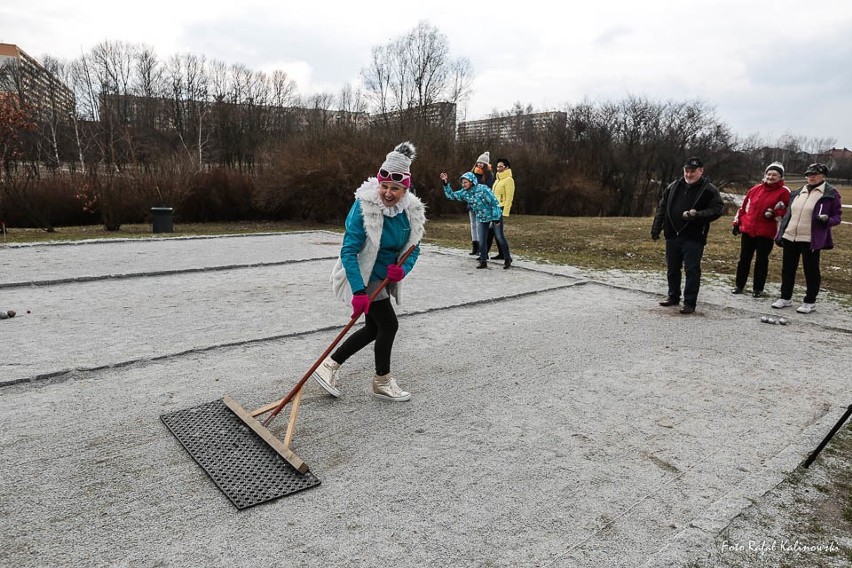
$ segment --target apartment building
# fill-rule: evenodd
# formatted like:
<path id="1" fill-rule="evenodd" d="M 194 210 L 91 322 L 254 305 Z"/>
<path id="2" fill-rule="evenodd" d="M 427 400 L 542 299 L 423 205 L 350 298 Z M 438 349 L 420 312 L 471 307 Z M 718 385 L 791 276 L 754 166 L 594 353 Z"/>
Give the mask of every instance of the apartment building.
<path id="1" fill-rule="evenodd" d="M 567 122 L 567 113 L 559 111 L 503 116 L 474 121 L 462 122 L 458 124 L 457 137 L 459 141 L 480 140 L 489 140 L 503 142 L 514 142 L 522 140 L 527 136 L 534 135 L 550 128 L 565 129 Z"/>
<path id="2" fill-rule="evenodd" d="M 0 43 L 0 92 L 10 93 L 19 97 L 21 101 L 32 106 L 41 111 L 51 111 L 57 116 L 69 116 L 75 111 L 75 100 L 73 92 L 57 78 L 49 72 L 36 60 L 14 44 Z"/>
<path id="3" fill-rule="evenodd" d="M 369 124 L 374 125 L 389 125 L 412 121 L 430 125 L 435 128 L 443 129 L 450 133 L 454 133 L 456 126 L 456 103 L 441 102 L 428 105 L 424 107 L 369 115 Z"/>

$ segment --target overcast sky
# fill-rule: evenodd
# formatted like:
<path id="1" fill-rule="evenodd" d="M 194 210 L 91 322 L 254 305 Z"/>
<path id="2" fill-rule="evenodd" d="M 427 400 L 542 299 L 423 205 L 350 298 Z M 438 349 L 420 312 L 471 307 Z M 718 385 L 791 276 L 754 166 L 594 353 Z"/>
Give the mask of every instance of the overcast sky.
<path id="1" fill-rule="evenodd" d="M 715 107 L 717 116 L 742 137 L 757 133 L 769 143 L 786 133 L 807 137 L 835 139 L 837 146 L 852 148 L 852 0 L 644 0 L 592 0 L 577 2 L 553 0 L 396 2 L 376 1 L 205 0 L 154 0 L 123 2 L 99 0 L 32 0 L 0 4 L 0 42 L 16 44 L 36 59 L 45 54 L 70 61 L 105 40 L 151 45 L 162 61 L 176 53 L 192 53 L 265 71 L 281 69 L 297 82 L 301 95 L 322 92 L 337 95 L 345 84 L 357 85 L 361 69 L 369 64 L 371 48 L 394 40 L 425 20 L 447 35 L 452 56 L 469 58 L 476 76 L 467 119 L 485 118 L 492 110 L 508 111 L 516 101 L 537 111 L 558 110 L 583 101 L 619 100 L 633 94 L 661 101 L 701 99 Z"/>

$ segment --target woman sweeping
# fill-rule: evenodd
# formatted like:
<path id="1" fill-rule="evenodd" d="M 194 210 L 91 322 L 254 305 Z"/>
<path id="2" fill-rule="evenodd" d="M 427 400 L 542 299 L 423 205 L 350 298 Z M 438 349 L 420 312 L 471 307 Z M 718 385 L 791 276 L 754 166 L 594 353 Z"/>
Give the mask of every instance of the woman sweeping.
<path id="1" fill-rule="evenodd" d="M 426 220 L 424 204 L 410 192 L 411 180 L 410 165 L 415 156 L 415 147 L 409 142 L 403 142 L 387 155 L 376 176 L 367 179 L 355 193 L 355 200 L 347 216 L 342 248 L 331 277 L 334 293 L 339 299 L 352 305 L 352 318 L 365 314 L 365 326 L 348 337 L 344 343 L 320 364 L 312 376 L 331 396 L 340 397 L 338 369 L 352 356 L 370 343 L 374 341 L 375 367 L 372 388 L 374 395 L 385 400 L 408 401 L 411 394 L 400 388 L 391 373 L 391 353 L 399 323 L 391 302 L 391 296 L 399 303 L 402 295 L 402 281 L 412 270 L 418 258 Z M 370 297 L 386 277 L 390 282 L 371 303 Z M 400 257 L 411 246 L 416 247 L 401 266 L 395 265 Z"/>

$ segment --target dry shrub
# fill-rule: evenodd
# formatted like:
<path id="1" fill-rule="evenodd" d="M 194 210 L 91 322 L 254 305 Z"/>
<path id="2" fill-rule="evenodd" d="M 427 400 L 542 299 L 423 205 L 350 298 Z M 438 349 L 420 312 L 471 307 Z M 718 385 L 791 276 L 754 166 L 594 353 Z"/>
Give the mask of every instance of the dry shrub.
<path id="1" fill-rule="evenodd" d="M 179 209 L 190 194 L 197 171 L 197 167 L 190 160 L 179 157 L 175 157 L 148 167 L 135 176 L 139 191 L 147 207 L 172 207 Z"/>
<path id="2" fill-rule="evenodd" d="M 256 218 L 252 205 L 252 198 L 254 191 L 254 182 L 249 175 L 225 168 L 218 168 L 208 173 L 199 173 L 194 175 L 189 182 L 189 188 L 184 196 L 182 191 L 177 193 L 184 198 L 180 202 L 173 205 L 176 216 L 183 222 L 208 222 L 250 220 Z"/>
<path id="3" fill-rule="evenodd" d="M 375 175 L 384 158 L 401 140 L 387 135 L 373 135 L 341 129 L 328 132 L 315 132 L 279 147 L 258 180 L 255 206 L 262 216 L 272 219 L 295 219 L 322 222 L 343 220 L 352 204 L 354 193 L 367 178 Z"/>
<path id="4" fill-rule="evenodd" d="M 42 178 L 16 172 L 5 177 L 0 185 L 0 218 L 10 227 L 42 228 L 49 231 L 58 226 L 85 225 L 96 222 L 98 218 L 96 211 L 85 209 L 84 204 L 79 195 L 79 190 L 85 176 L 65 174 L 52 175 Z"/>
<path id="5" fill-rule="evenodd" d="M 608 215 L 612 205 L 612 193 L 598 188 L 600 184 L 583 176 L 558 154 L 544 145 L 485 144 L 460 146 L 468 151 L 470 164 L 485 150 L 489 150 L 492 168 L 496 168 L 497 159 L 507 159 L 510 163 L 515 184 L 515 193 L 512 208 L 513 214 L 569 216 L 587 216 Z"/>
<path id="6" fill-rule="evenodd" d="M 537 209 L 534 214 L 562 216 L 605 216 L 610 215 L 614 199 L 611 191 L 599 188 L 593 181 L 577 176 L 566 175 L 552 181 L 541 194 Z"/>
<path id="7" fill-rule="evenodd" d="M 87 201 L 87 209 L 99 215 L 106 231 L 118 231 L 123 223 L 141 223 L 146 217 L 146 204 L 137 179 L 131 174 L 123 172 L 98 172 L 93 169 L 88 172 L 79 187 L 78 194 L 84 196 Z"/>

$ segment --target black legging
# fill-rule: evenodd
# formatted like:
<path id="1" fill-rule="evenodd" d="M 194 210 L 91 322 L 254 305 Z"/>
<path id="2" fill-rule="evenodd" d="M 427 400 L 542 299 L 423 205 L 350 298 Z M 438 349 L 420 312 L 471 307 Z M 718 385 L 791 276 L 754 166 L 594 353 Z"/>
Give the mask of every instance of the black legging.
<path id="1" fill-rule="evenodd" d="M 377 375 L 385 375 L 390 373 L 390 361 L 393 344 L 398 327 L 398 320 L 389 298 L 370 303 L 369 311 L 365 316 L 365 325 L 347 338 L 344 342 L 331 356 L 332 360 L 341 364 L 370 343 L 375 341 L 375 367 Z"/>

